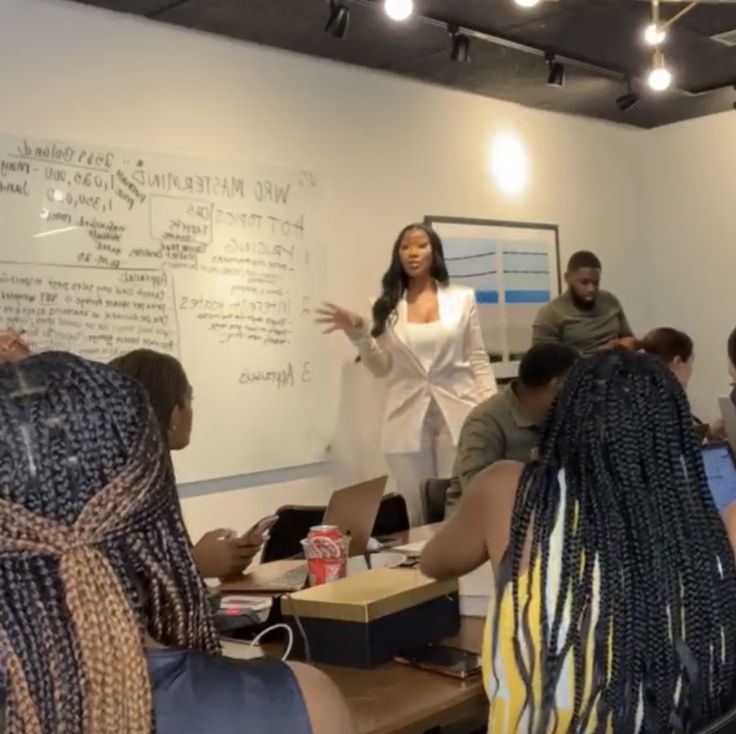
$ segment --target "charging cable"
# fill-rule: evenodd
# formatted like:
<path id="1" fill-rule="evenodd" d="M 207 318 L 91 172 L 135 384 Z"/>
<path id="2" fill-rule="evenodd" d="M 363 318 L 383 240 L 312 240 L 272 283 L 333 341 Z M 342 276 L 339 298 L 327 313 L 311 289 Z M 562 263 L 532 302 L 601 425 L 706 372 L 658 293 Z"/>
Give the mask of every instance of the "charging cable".
<path id="1" fill-rule="evenodd" d="M 256 646 L 264 636 L 273 631 L 279 629 L 285 629 L 288 635 L 288 641 L 286 650 L 281 659 L 282 661 L 286 661 L 291 653 L 294 641 L 294 634 L 291 628 L 286 623 L 278 623 L 269 627 L 261 632 L 251 641 L 250 646 L 251 648 Z"/>

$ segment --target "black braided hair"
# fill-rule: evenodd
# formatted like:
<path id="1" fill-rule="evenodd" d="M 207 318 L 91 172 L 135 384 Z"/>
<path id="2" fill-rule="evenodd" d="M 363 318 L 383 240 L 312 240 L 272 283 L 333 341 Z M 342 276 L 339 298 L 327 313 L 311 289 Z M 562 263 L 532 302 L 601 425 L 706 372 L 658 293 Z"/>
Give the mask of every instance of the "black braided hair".
<path id="1" fill-rule="evenodd" d="M 513 512 L 510 542 L 498 574 L 498 600 L 511 583 L 515 657 L 527 689 L 525 710 L 530 734 L 551 731 L 557 720 L 555 693 L 564 662 L 574 661 L 574 700 L 569 733 L 611 731 L 617 734 L 697 731 L 736 704 L 736 572 L 732 547 L 709 490 L 684 391 L 668 369 L 649 355 L 616 349 L 581 362 L 571 371 L 551 413 L 537 461 L 524 468 Z M 540 629 L 531 630 L 528 613 L 532 595 L 541 588 L 551 603 L 541 603 Z M 550 564 L 550 536 L 557 525 L 563 535 L 559 571 L 553 575 Z M 530 575 L 525 599 L 519 584 L 526 541 L 531 540 Z M 542 690 L 535 697 L 532 683 L 534 667 L 541 671 Z M 500 631 L 496 622 L 492 642 L 496 650 Z M 561 503 L 561 471 L 564 475 L 565 501 Z"/>
<path id="2" fill-rule="evenodd" d="M 145 500 L 127 515 L 116 507 L 107 512 L 120 511 L 119 527 L 94 546 L 110 566 L 139 627 L 140 645 L 109 651 L 109 658 L 95 662 L 100 666 L 139 664 L 145 631 L 149 631 L 160 643 L 217 652 L 219 646 L 208 606 L 206 589 L 194 566 L 168 456 L 147 396 L 141 387 L 116 370 L 66 354 L 49 352 L 28 357 L 22 362 L 0 366 L 0 498 L 48 520 L 70 527 L 96 493 L 133 466 L 141 476 L 156 472 Z M 7 673 L 9 661 L 19 663 L 20 673 L 15 674 L 29 694 L 16 701 L 18 687 L 8 690 L 4 734 L 29 732 L 28 720 L 37 719 L 42 734 L 92 734 L 87 717 L 85 672 L 80 655 L 80 636 L 86 633 L 72 625 L 69 602 L 60 575 L 60 556 L 4 550 L 0 551 L 0 635 L 6 655 L 0 665 Z M 102 625 L 111 623 L 104 603 L 84 611 L 88 619 Z"/>

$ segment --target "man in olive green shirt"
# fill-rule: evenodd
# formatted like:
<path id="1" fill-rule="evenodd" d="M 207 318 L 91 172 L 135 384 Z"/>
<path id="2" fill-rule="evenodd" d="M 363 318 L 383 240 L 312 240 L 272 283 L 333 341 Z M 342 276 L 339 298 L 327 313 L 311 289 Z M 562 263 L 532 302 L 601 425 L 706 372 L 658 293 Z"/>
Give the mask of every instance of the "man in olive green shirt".
<path id="1" fill-rule="evenodd" d="M 619 340 L 631 338 L 633 334 L 620 303 L 615 296 L 608 292 L 600 290 L 601 264 L 597 256 L 590 252 L 582 251 L 574 254 L 569 261 L 565 278 L 568 287 L 566 292 L 540 309 L 533 325 L 533 344 L 546 343 L 562 343 L 576 348 L 586 357 Z"/>
<path id="2" fill-rule="evenodd" d="M 580 356 L 574 348 L 559 344 L 540 344 L 532 347 L 521 360 L 518 379 L 507 385 L 504 390 L 476 406 L 466 419 L 461 430 L 451 486 L 447 495 L 447 507 L 450 512 L 472 478 L 483 469 L 501 460 L 529 461 L 540 440 L 546 416 L 567 373 Z"/>

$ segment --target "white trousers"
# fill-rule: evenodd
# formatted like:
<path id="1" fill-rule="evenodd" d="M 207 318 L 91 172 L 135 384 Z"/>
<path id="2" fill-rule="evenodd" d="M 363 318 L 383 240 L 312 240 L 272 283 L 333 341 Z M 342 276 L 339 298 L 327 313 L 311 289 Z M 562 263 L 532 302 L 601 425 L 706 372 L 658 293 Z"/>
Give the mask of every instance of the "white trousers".
<path id="1" fill-rule="evenodd" d="M 457 448 L 454 444 L 448 427 L 438 406 L 432 401 L 421 430 L 420 452 L 385 454 L 396 489 L 406 500 L 411 527 L 424 523 L 421 496 L 421 487 L 425 480 L 432 478 L 451 478 Z"/>

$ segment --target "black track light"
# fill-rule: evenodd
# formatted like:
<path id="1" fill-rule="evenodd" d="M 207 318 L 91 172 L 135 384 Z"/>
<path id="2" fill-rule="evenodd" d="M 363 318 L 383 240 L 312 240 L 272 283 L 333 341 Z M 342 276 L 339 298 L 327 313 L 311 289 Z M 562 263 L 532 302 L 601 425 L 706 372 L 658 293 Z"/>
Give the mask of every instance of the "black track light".
<path id="1" fill-rule="evenodd" d="M 470 62 L 470 38 L 465 34 L 460 32 L 458 24 L 448 24 L 448 32 L 451 36 L 451 59 L 455 62 Z"/>
<path id="2" fill-rule="evenodd" d="M 626 112 L 637 104 L 640 100 L 639 95 L 633 92 L 627 92 L 616 99 L 616 105 L 621 112 Z"/>
<path id="3" fill-rule="evenodd" d="M 639 94 L 635 92 L 632 86 L 631 80 L 627 78 L 626 83 L 627 87 L 626 92 L 616 99 L 616 105 L 621 112 L 626 112 L 640 102 L 640 98 Z"/>
<path id="4" fill-rule="evenodd" d="M 565 80 L 565 71 L 564 66 L 561 62 L 555 61 L 555 57 L 549 54 L 546 58 L 549 67 L 549 71 L 547 79 L 547 85 L 556 87 L 560 87 L 564 86 Z"/>
<path id="5" fill-rule="evenodd" d="M 340 39 L 344 37 L 348 28 L 350 17 L 350 9 L 343 4 L 330 0 L 330 10 L 327 23 L 324 30 L 329 33 L 334 37 Z"/>

